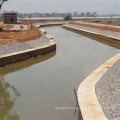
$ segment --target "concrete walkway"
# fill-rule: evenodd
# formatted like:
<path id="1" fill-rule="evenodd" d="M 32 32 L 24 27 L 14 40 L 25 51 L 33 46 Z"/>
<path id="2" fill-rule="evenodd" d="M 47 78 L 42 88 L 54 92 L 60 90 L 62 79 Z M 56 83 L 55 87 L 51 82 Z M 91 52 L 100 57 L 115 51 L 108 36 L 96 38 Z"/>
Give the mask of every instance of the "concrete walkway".
<path id="1" fill-rule="evenodd" d="M 18 25 L 13 25 L 15 26 L 11 29 L 13 30 L 28 30 L 28 26 L 26 25 L 22 25 L 22 29 L 21 28 L 21 24 L 16 24 Z"/>
<path id="2" fill-rule="evenodd" d="M 97 28 L 93 28 L 84 26 L 75 25 L 71 24 L 66 24 L 69 26 L 74 27 L 85 30 L 98 33 L 101 34 L 115 37 L 120 38 L 120 32 L 115 32 L 108 30 L 102 30 Z"/>
<path id="3" fill-rule="evenodd" d="M 114 89 L 118 89 L 115 91 L 119 91 L 116 93 L 114 92 L 111 94 L 116 94 L 116 97 L 112 96 L 111 99 L 116 102 L 117 96 L 120 96 L 119 92 L 120 92 L 120 87 L 117 86 L 119 86 L 118 79 L 120 82 L 120 74 L 118 70 L 117 70 L 114 75 L 113 72 L 109 71 L 111 72 L 108 74 L 107 74 L 107 70 L 108 72 L 110 68 L 113 70 L 115 69 L 111 68 L 119 59 L 120 61 L 120 53 L 118 54 L 106 62 L 98 68 L 90 75 L 81 83 L 78 89 L 78 95 L 77 93 L 78 99 L 78 100 L 80 108 L 82 114 L 83 120 L 107 120 L 107 119 L 104 113 L 106 112 L 107 111 L 102 112 L 104 111 L 101 109 L 104 107 L 104 109 L 109 102 L 110 104 L 111 105 L 106 107 L 109 108 L 113 103 L 108 100 L 110 100 L 109 97 L 109 91 L 106 98 L 104 94 L 106 89 L 101 90 L 103 89 L 102 88 L 106 87 L 106 88 L 110 85 L 108 84 L 107 86 L 107 82 L 110 81 L 105 79 L 107 78 L 103 75 L 106 75 L 106 73 L 108 78 L 112 79 L 111 80 L 111 81 L 115 80 L 115 83 L 116 83 L 115 86 L 112 84 L 111 85 Z M 100 93 L 100 98 L 103 98 L 103 107 L 101 108 L 101 107 L 98 101 L 95 91 L 95 86 L 98 81 L 101 81 L 101 77 L 105 78 L 104 79 L 101 83 L 103 83 L 96 87 L 101 88 L 100 91 L 98 88 L 98 92 L 101 93 L 103 91 L 102 97 Z M 114 117 L 113 117 L 109 120 L 120 120 L 120 119 L 117 119 Z M 117 116 L 119 112 L 119 111 L 117 108 L 116 112 Z M 120 101 L 116 103 L 118 106 L 120 105 Z M 117 64 L 117 68 L 120 68 L 119 64 Z M 114 106 L 110 109 L 116 109 Z M 118 71 L 118 76 L 117 76 L 116 72 L 117 73 Z M 113 79 L 112 75 L 114 76 L 114 79 Z M 108 111 L 110 113 L 111 115 L 111 111 Z M 114 82 L 111 82 L 109 83 L 114 83 Z M 116 119 L 112 119 L 114 118 L 115 118 Z M 97 95 L 99 95 L 98 93 Z M 117 117 L 119 118 L 119 116 Z M 117 78 L 117 81 L 116 79 Z"/>

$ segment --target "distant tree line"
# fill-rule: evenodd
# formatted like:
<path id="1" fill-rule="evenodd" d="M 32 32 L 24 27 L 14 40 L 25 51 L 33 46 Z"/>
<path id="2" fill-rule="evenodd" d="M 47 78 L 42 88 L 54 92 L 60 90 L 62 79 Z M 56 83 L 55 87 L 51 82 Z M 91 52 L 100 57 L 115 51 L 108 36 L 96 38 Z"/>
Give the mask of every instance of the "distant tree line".
<path id="1" fill-rule="evenodd" d="M 72 20 L 72 16 L 70 15 L 68 15 L 64 17 L 64 21 Z"/>

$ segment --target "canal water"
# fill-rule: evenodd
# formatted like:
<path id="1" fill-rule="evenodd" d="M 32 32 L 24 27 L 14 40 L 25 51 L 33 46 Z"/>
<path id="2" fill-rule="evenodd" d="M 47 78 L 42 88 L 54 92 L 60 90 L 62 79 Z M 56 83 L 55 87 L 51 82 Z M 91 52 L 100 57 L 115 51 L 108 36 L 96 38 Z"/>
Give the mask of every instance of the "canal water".
<path id="1" fill-rule="evenodd" d="M 54 26 L 52 27 L 45 27 L 44 29 L 53 36 L 57 43 L 57 49 L 53 52 L 46 55 L 41 56 L 17 63 L 5 66 L 0 68 L 0 120 L 58 120 L 80 120 L 78 116 L 78 108 L 76 108 L 76 98 L 74 92 L 74 88 L 77 91 L 79 84 L 91 73 L 98 67 L 106 61 L 115 55 L 120 52 L 120 50 L 83 36 L 79 34 L 68 31 L 59 26 Z"/>

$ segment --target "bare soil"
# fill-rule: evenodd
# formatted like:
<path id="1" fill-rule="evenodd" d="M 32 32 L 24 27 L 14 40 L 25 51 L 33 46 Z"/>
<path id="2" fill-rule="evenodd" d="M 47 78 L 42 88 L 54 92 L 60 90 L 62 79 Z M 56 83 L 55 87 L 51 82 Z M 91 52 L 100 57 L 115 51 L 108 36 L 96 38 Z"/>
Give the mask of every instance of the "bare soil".
<path id="1" fill-rule="evenodd" d="M 10 30 L 15 26 L 11 25 L 2 24 L 0 25 L 1 31 L 8 30 Z"/>
<path id="2" fill-rule="evenodd" d="M 24 23 L 28 25 L 29 27 L 29 29 L 27 30 L 18 30 L 14 31 L 10 30 L 15 26 L 11 25 L 3 25 L 5 24 L 0 25 L 0 29 L 1 27 L 0 32 L 0 45 L 1 45 L 14 42 L 22 42 L 36 39 L 41 37 L 41 35 L 38 29 L 34 26 L 33 25 L 33 29 L 30 29 L 29 21 L 22 21 L 22 23 Z M 38 23 L 38 21 L 35 21 L 31 23 L 36 23 L 34 22 Z"/>

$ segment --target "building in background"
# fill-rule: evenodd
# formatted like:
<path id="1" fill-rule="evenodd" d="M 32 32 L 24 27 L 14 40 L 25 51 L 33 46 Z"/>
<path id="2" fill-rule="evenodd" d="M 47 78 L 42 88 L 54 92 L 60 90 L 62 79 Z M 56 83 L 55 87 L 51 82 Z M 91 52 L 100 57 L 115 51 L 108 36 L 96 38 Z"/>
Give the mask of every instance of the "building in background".
<path id="1" fill-rule="evenodd" d="M 4 20 L 4 24 L 17 24 L 17 12 L 12 11 L 10 12 L 4 12 L 3 14 Z"/>
<path id="2" fill-rule="evenodd" d="M 85 15 L 83 11 L 80 15 L 80 17 L 84 17 Z"/>
<path id="3" fill-rule="evenodd" d="M 73 17 L 78 17 L 78 13 L 76 12 L 74 12 L 73 15 Z"/>
<path id="4" fill-rule="evenodd" d="M 97 17 L 97 12 L 93 12 L 92 15 L 92 17 Z"/>
<path id="5" fill-rule="evenodd" d="M 91 17 L 91 13 L 90 12 L 86 12 L 86 17 Z"/>

